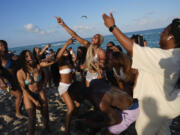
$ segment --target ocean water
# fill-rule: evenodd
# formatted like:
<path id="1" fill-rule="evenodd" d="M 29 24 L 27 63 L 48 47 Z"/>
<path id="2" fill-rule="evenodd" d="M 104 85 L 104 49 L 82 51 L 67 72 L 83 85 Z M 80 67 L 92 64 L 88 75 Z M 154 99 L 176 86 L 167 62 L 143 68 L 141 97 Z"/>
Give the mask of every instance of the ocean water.
<path id="1" fill-rule="evenodd" d="M 163 30 L 163 28 L 158 28 L 160 29 L 154 29 L 142 31 L 138 31 L 134 32 L 124 33 L 129 37 L 130 37 L 134 34 L 138 34 L 142 35 L 147 42 L 147 46 L 152 47 L 158 48 L 159 46 L 160 35 Z M 27 46 L 29 45 L 19 47 L 9 48 L 10 51 L 14 51 L 17 55 L 20 54 L 21 51 L 27 49 L 32 51 L 35 46 L 40 47 L 38 48 L 43 48 L 44 46 L 48 44 L 49 43 L 44 43 L 37 45 L 38 44 L 34 45 L 31 45 Z M 106 49 L 106 45 L 109 41 L 113 41 L 116 45 L 120 45 L 120 44 L 113 35 L 108 35 L 104 36 L 104 41 L 102 45 L 100 46 L 104 49 Z M 56 51 L 63 46 L 66 41 L 61 41 L 57 42 L 52 42 L 51 44 L 51 48 L 55 51 Z M 76 52 L 77 48 L 81 45 L 78 42 L 75 42 L 75 43 L 69 46 L 70 47 L 72 47 Z M 90 41 L 91 41 L 91 38 L 85 38 Z"/>

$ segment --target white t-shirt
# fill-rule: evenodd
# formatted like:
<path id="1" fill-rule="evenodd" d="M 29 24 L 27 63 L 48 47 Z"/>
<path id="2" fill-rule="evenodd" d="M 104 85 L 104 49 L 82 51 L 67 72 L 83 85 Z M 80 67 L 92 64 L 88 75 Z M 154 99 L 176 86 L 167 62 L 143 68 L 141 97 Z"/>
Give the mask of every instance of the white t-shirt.
<path id="1" fill-rule="evenodd" d="M 134 94 L 133 97 L 139 99 L 140 114 L 136 122 L 136 128 L 138 135 L 170 135 L 170 131 L 169 126 L 172 119 L 173 118 L 180 114 L 180 89 L 174 89 L 177 80 L 180 76 L 180 48 L 164 50 L 159 48 L 140 47 L 139 45 L 135 44 L 133 46 L 133 58 L 132 56 L 133 61 L 132 68 L 138 69 L 139 73 L 136 86 L 134 90 Z"/>

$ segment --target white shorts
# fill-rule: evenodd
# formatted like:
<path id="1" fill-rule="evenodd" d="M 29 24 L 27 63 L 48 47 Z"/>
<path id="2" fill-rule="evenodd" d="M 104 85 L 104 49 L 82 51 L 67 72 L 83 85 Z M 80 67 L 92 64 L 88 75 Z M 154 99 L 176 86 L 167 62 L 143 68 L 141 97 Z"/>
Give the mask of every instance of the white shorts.
<path id="1" fill-rule="evenodd" d="M 58 91 L 60 95 L 60 96 L 67 91 L 69 87 L 71 84 L 67 84 L 62 82 L 60 82 L 58 87 Z"/>
<path id="2" fill-rule="evenodd" d="M 97 72 L 93 73 L 91 73 L 88 71 L 87 70 L 86 79 L 89 83 L 94 79 L 97 79 L 98 75 L 98 73 Z"/>

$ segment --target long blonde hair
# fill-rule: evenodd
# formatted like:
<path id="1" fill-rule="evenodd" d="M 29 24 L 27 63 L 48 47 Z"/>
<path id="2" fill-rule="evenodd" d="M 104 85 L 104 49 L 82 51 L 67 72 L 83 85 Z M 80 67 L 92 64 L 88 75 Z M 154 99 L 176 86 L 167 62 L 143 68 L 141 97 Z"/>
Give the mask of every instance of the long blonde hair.
<path id="1" fill-rule="evenodd" d="M 93 61 L 94 53 L 93 45 L 91 43 L 90 46 L 88 48 L 86 56 L 86 61 L 85 62 L 86 66 L 85 70 L 87 70 L 88 72 L 88 70 L 92 72 L 96 72 L 96 70 L 94 68 L 95 66 Z M 100 47 L 103 42 L 104 39 L 102 35 L 100 34 L 96 34 L 98 35 L 100 39 L 99 46 L 97 47 Z"/>

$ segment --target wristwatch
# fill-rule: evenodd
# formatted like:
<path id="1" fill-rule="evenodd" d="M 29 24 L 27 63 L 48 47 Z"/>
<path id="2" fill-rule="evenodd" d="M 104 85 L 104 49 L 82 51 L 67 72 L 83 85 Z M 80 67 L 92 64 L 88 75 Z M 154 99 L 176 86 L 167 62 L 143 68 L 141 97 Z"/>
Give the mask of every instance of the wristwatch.
<path id="1" fill-rule="evenodd" d="M 112 32 L 116 26 L 115 23 L 113 26 L 109 27 L 109 31 Z"/>

